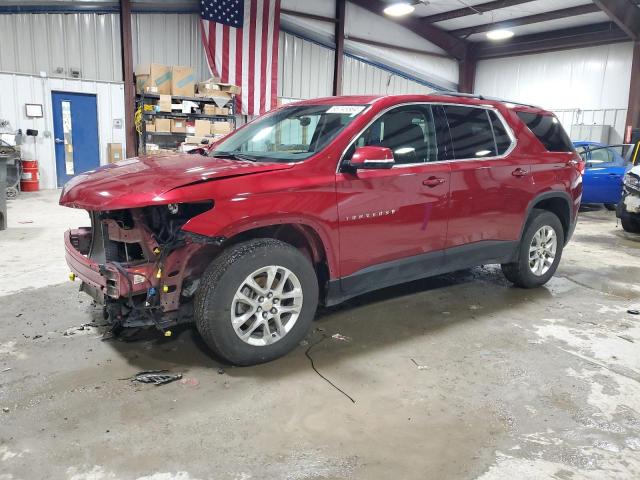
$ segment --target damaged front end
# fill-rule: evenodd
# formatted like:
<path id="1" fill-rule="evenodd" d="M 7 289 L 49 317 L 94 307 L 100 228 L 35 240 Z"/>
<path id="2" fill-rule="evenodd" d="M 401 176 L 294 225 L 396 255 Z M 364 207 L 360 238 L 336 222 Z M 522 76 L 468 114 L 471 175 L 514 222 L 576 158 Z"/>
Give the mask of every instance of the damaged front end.
<path id="1" fill-rule="evenodd" d="M 223 239 L 200 236 L 181 230 L 188 220 L 213 208 L 213 202 L 201 202 L 150 206 L 139 208 L 108 211 L 89 211 L 92 226 L 70 230 L 65 233 L 66 259 L 74 277 L 81 279 L 80 290 L 86 292 L 98 303 L 104 306 L 104 311 L 115 327 L 155 326 L 163 331 L 178 323 L 192 321 L 193 300 L 201 275 L 211 259 L 219 250 Z"/>

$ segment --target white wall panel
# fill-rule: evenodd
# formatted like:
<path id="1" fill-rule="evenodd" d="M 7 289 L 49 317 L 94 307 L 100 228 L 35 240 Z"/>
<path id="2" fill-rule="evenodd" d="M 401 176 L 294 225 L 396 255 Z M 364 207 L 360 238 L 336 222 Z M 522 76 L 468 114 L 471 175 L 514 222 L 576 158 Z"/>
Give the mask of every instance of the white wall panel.
<path id="1" fill-rule="evenodd" d="M 476 93 L 501 97 L 523 102 L 537 104 L 549 109 L 589 109 L 626 108 L 628 103 L 633 43 L 625 43 L 538 54 L 479 61 L 475 85 Z"/>
<path id="2" fill-rule="evenodd" d="M 624 120 L 628 101 L 633 49 L 633 43 L 624 43 L 555 52 L 479 61 L 475 85 L 476 93 L 538 105 L 556 112 L 570 135 L 572 124 L 602 124 L 612 126 L 610 142 L 614 143 L 621 142 L 624 135 Z"/>
<path id="3" fill-rule="evenodd" d="M 124 119 L 124 92 L 122 83 L 111 83 L 80 80 L 45 78 L 27 75 L 0 73 L 0 119 L 10 121 L 10 131 L 32 129 L 37 129 L 40 134 L 34 143 L 32 138 L 27 139 L 22 148 L 23 159 L 37 159 L 40 164 L 41 179 L 40 184 L 41 188 L 56 188 L 56 167 L 53 137 L 53 128 L 51 92 L 56 91 L 76 92 L 96 94 L 98 117 L 100 164 L 107 164 L 107 143 L 120 143 L 125 147 L 125 128 L 114 128 L 113 119 Z M 26 118 L 24 108 L 25 102 L 43 104 L 44 118 Z"/>

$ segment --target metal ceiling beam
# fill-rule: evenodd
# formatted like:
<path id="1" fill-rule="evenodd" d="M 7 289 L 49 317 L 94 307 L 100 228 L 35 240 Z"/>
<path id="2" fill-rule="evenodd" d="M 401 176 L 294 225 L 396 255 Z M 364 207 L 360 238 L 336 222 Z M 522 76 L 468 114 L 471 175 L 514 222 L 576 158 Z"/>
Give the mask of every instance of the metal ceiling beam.
<path id="1" fill-rule="evenodd" d="M 566 8 L 553 11 L 516 18 L 498 22 L 462 28 L 449 31 L 450 33 L 460 36 L 464 36 L 491 31 L 491 30 L 508 28 L 544 22 L 587 14 L 601 12 L 600 8 L 594 4 L 587 4 L 574 7 Z"/>
<path id="2" fill-rule="evenodd" d="M 476 44 L 476 52 L 479 59 L 497 58 L 518 55 L 547 52 L 615 43 L 629 41 L 627 35 L 613 23 L 607 22 L 597 24 L 551 31 L 518 37 L 514 37 L 512 40 L 498 43 L 494 42 L 484 42 Z"/>
<path id="3" fill-rule="evenodd" d="M 534 0 L 498 0 L 485 3 L 457 9 L 420 18 L 424 23 L 434 23 L 458 18 L 476 14 L 480 15 L 483 13 L 499 9 L 515 6 L 533 1 Z"/>
<path id="4" fill-rule="evenodd" d="M 594 3 L 603 11 L 632 39 L 637 41 L 640 40 L 640 9 L 635 4 L 628 0 L 594 0 Z"/>
<path id="5" fill-rule="evenodd" d="M 453 57 L 459 60 L 464 59 L 466 50 L 466 42 L 435 26 L 423 22 L 423 19 L 411 16 L 396 18 L 385 16 L 383 10 L 388 4 L 379 0 L 348 0 L 352 3 L 366 9 L 400 25 L 401 25 L 444 50 Z"/>

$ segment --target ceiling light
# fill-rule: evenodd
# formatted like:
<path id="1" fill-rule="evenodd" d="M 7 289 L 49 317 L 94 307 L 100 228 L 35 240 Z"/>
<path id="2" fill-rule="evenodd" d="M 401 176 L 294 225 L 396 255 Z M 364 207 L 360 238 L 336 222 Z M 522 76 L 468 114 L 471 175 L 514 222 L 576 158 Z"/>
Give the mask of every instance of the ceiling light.
<path id="1" fill-rule="evenodd" d="M 497 29 L 497 30 L 488 31 L 486 35 L 488 39 L 493 40 L 501 40 L 510 38 L 514 35 L 513 31 L 501 29 Z"/>
<path id="2" fill-rule="evenodd" d="M 415 10 L 415 6 L 411 4 L 404 2 L 395 3 L 385 8 L 384 11 L 385 14 L 391 16 L 398 17 L 407 15 L 411 13 Z"/>

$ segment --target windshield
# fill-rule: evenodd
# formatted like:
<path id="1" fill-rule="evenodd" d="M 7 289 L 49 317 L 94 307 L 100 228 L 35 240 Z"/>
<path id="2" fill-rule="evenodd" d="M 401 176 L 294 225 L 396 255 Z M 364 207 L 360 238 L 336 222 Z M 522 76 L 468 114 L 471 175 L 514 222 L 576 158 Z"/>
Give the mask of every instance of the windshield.
<path id="1" fill-rule="evenodd" d="M 304 160 L 325 148 L 353 119 L 365 109 L 365 105 L 306 105 L 286 107 L 258 119 L 216 145 L 216 149 L 209 154 L 213 156 L 225 156 L 258 161 L 273 161 L 292 162 Z"/>

